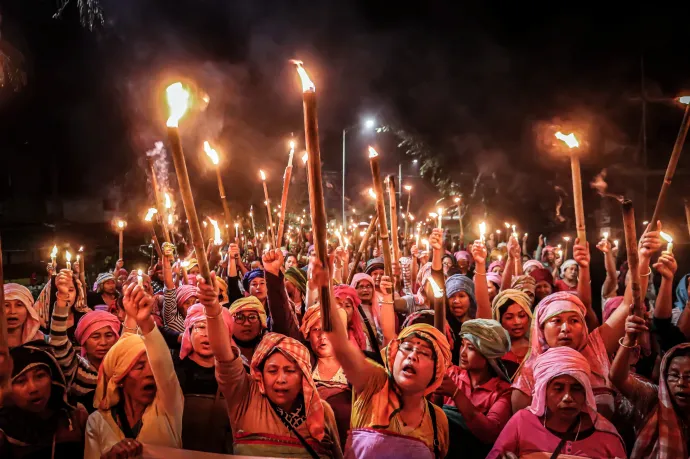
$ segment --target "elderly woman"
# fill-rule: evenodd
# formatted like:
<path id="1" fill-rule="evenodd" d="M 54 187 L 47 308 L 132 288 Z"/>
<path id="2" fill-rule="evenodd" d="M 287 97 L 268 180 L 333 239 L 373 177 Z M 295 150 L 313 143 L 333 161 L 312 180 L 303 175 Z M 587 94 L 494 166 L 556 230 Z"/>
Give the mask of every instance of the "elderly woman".
<path id="1" fill-rule="evenodd" d="M 507 361 L 520 365 L 525 359 L 530 349 L 529 334 L 531 325 L 532 317 L 531 305 L 532 301 L 526 294 L 519 290 L 512 289 L 508 289 L 499 293 L 494 300 L 492 306 L 492 315 L 494 320 L 500 323 L 509 334 L 510 338 L 510 349 L 502 358 Z"/>
<path id="2" fill-rule="evenodd" d="M 141 453 L 141 443 L 176 448 L 182 448 L 182 416 L 184 405 L 183 395 L 175 373 L 171 356 L 164 339 L 151 317 L 153 298 L 134 282 L 125 287 L 123 301 L 127 315 L 135 319 L 141 334 L 126 334 L 107 353 L 100 368 L 94 403 L 98 410 L 90 415 L 87 424 L 85 458 L 116 457 L 133 457 Z"/>
<path id="3" fill-rule="evenodd" d="M 251 361 L 256 348 L 262 339 L 267 329 L 267 316 L 263 305 L 260 300 L 253 296 L 250 296 L 234 301 L 229 310 L 232 321 L 232 339 L 234 344 L 239 350 L 241 354 L 246 360 L 247 363 Z"/>
<path id="4" fill-rule="evenodd" d="M 29 345 L 14 347 L 10 353 L 13 360 L 13 368 L 11 376 L 11 392 L 8 400 L 0 409 L 0 457 L 7 459 L 34 458 L 82 458 L 84 453 L 84 434 L 88 414 L 82 405 L 75 407 L 66 402 L 66 381 L 54 357 L 46 350 Z"/>
<path id="5" fill-rule="evenodd" d="M 225 410 L 225 402 L 221 399 L 215 375 L 215 363 L 208 336 L 208 325 L 204 308 L 201 304 L 194 304 L 187 312 L 179 357 L 174 360 L 176 374 L 185 398 L 182 435 L 183 448 L 190 450 L 228 454 L 232 454 L 232 439 L 229 422 Z M 231 316 L 227 309 L 222 308 L 222 317 L 229 336 L 231 325 Z"/>
<path id="6" fill-rule="evenodd" d="M 550 271 L 545 268 L 538 268 L 530 271 L 530 276 L 535 279 L 535 298 L 534 303 L 537 304 L 545 298 L 554 292 L 553 277 Z"/>
<path id="7" fill-rule="evenodd" d="M 510 339 L 505 329 L 497 321 L 484 319 L 473 319 L 463 323 L 460 336 L 462 341 L 460 365 L 450 367 L 442 385 L 436 392 L 445 396 L 444 410 L 448 418 L 452 434 L 450 442 L 449 457 L 485 457 L 511 415 L 510 392 L 510 381 L 501 357 L 507 352 L 510 346 Z"/>
<path id="8" fill-rule="evenodd" d="M 227 411 L 234 434 L 234 453 L 254 456 L 332 458 L 342 457 L 337 429 L 333 413 L 329 405 L 321 400 L 313 380 L 309 352 L 306 347 L 294 339 L 275 333 L 269 333 L 261 340 L 251 360 L 251 375 L 247 374 L 240 358 L 239 350 L 231 344 L 225 325 L 221 318 L 222 311 L 214 288 L 201 279 L 199 284 L 201 302 L 206 309 L 209 338 L 215 359 L 217 382 L 227 402 Z"/>
<path id="9" fill-rule="evenodd" d="M 549 348 L 568 347 L 581 353 L 589 362 L 591 383 L 598 405 L 598 411 L 609 417 L 613 412 L 613 387 L 608 377 L 610 364 L 608 355 L 618 350 L 618 341 L 623 335 L 628 308 L 619 308 L 603 325 L 589 332 L 585 320 L 588 310 L 576 295 L 566 292 L 559 292 L 546 297 L 535 309 L 530 338 L 530 355 L 524 362 L 514 386 L 512 401 L 514 413 L 530 404 L 535 385 L 535 380 L 533 372 L 536 359 Z"/>
<path id="10" fill-rule="evenodd" d="M 502 431 L 488 457 L 492 459 L 502 458 L 509 454 L 519 458 L 536 457 L 601 458 L 625 458 L 626 454 L 623 442 L 614 426 L 597 411 L 591 384 L 591 376 L 588 360 L 580 353 L 568 347 L 559 347 L 550 349 L 540 355 L 534 366 L 535 388 L 531 405 L 528 409 L 520 411 L 513 416 Z"/>
<path id="11" fill-rule="evenodd" d="M 37 312 L 34 308 L 34 303 L 32 294 L 27 288 L 19 284 L 13 283 L 3 284 L 5 304 L 4 304 L 8 335 L 7 340 L 10 348 L 18 346 L 34 340 L 44 340 L 44 334 L 39 331 L 40 325 L 40 319 Z"/>

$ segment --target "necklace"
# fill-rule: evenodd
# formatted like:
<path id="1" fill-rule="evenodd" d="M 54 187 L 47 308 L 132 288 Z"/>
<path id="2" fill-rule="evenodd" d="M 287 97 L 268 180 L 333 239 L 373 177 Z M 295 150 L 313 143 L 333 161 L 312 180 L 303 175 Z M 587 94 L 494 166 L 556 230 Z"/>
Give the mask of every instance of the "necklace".
<path id="1" fill-rule="evenodd" d="M 578 415 L 578 426 L 576 434 L 574 439 L 573 442 L 576 442 L 579 436 L 580 431 L 581 427 L 581 415 Z M 545 429 L 549 429 L 547 428 L 546 427 L 546 412 L 543 419 L 543 426 Z M 571 429 L 568 430 L 568 431 L 563 434 L 565 434 L 569 433 Z"/>
<path id="2" fill-rule="evenodd" d="M 413 430 L 415 430 L 421 426 L 424 420 L 426 413 L 427 408 L 427 404 L 425 401 L 423 404 L 423 411 L 420 422 L 419 423 Z M 403 419 L 402 414 L 401 412 L 399 416 L 399 417 L 404 427 L 408 427 L 408 426 L 407 422 Z"/>

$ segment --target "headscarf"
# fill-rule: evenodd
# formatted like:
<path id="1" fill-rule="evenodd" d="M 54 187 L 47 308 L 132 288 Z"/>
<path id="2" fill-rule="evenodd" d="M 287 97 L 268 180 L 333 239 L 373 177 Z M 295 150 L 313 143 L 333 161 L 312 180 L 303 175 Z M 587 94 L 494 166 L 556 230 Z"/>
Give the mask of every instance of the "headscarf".
<path id="1" fill-rule="evenodd" d="M 462 250 L 464 251 L 459 251 L 455 253 L 455 258 L 458 263 L 459 263 L 461 259 L 463 259 L 467 261 L 470 266 L 473 262 L 473 258 L 472 256 L 469 252 Z"/>
<path id="2" fill-rule="evenodd" d="M 531 259 L 523 263 L 523 272 L 526 272 L 528 268 L 532 267 L 536 269 L 540 269 L 544 267 L 542 263 L 540 261 Z"/>
<path id="3" fill-rule="evenodd" d="M 457 261 L 454 256 L 449 253 L 447 253 L 442 256 L 442 260 L 448 258 L 450 261 L 451 259 L 451 267 L 457 267 L 458 265 Z"/>
<path id="4" fill-rule="evenodd" d="M 250 368 L 251 375 L 257 383 L 261 393 L 265 395 L 265 390 L 262 372 L 260 368 L 266 359 L 275 351 L 281 352 L 286 357 L 297 364 L 303 374 L 302 385 L 302 392 L 305 404 L 306 420 L 307 427 L 311 436 L 319 442 L 323 439 L 325 432 L 325 422 L 323 405 L 312 377 L 311 357 L 307 348 L 297 340 L 277 333 L 267 333 L 257 347 L 252 358 Z"/>
<path id="5" fill-rule="evenodd" d="M 498 290 L 499 289 L 500 289 L 502 281 L 501 276 L 500 274 L 492 272 L 488 272 L 486 273 L 487 281 L 489 282 L 493 282 Z"/>
<path id="6" fill-rule="evenodd" d="M 265 278 L 265 274 L 263 268 L 255 268 L 255 269 L 248 271 L 244 276 L 242 281 L 245 292 L 250 292 L 250 284 L 253 279 L 258 278 Z"/>
<path id="7" fill-rule="evenodd" d="M 684 310 L 685 306 L 688 301 L 687 281 L 690 276 L 690 274 L 686 274 L 686 275 L 682 277 L 677 286 L 675 291 L 676 295 L 676 299 L 672 307 L 677 308 L 681 312 Z"/>
<path id="8" fill-rule="evenodd" d="M 263 305 L 255 296 L 246 296 L 248 297 L 240 298 L 232 303 L 229 309 L 230 316 L 233 316 L 238 313 L 247 311 L 256 312 L 259 316 L 260 322 L 263 329 L 267 329 L 267 315 Z"/>
<path id="9" fill-rule="evenodd" d="M 561 267 L 560 268 L 560 275 L 563 279 L 566 269 L 571 266 L 576 266 L 578 265 L 576 261 L 572 259 L 567 259 L 569 260 L 564 261 Z"/>
<path id="10" fill-rule="evenodd" d="M 511 289 L 516 289 L 522 291 L 527 294 L 534 298 L 536 287 L 536 282 L 534 278 L 528 275 L 521 275 L 513 278 L 511 284 Z"/>
<path id="11" fill-rule="evenodd" d="M 284 275 L 286 280 L 287 280 L 297 288 L 303 296 L 306 295 L 307 285 L 307 279 L 305 275 L 302 271 L 298 269 L 293 266 L 286 270 Z"/>
<path id="12" fill-rule="evenodd" d="M 182 285 L 177 288 L 176 294 L 176 298 L 177 306 L 180 307 L 188 300 L 192 297 L 197 296 L 198 298 L 198 290 L 196 286 L 190 285 Z"/>
<path id="13" fill-rule="evenodd" d="M 658 403 L 647 419 L 646 423 L 639 433 L 631 454 L 630 459 L 640 459 L 652 457 L 664 459 L 675 458 L 688 458 L 687 444 L 683 434 L 683 423 L 679 419 L 675 409 L 673 400 L 667 383 L 668 369 L 673 358 L 681 352 L 687 353 L 687 349 L 690 349 L 690 343 L 682 343 L 672 348 L 664 355 L 660 369 L 660 379 L 658 389 Z"/>
<path id="14" fill-rule="evenodd" d="M 28 288 L 16 283 L 8 283 L 3 286 L 5 301 L 16 300 L 21 302 L 27 308 L 27 316 L 23 327 L 21 339 L 22 344 L 40 337 L 39 329 L 41 324 L 39 315 L 34 306 L 34 300 L 32 295 Z"/>
<path id="15" fill-rule="evenodd" d="M 353 279 L 350 285 L 352 288 L 356 289 L 359 282 L 363 280 L 368 281 L 371 285 L 373 290 L 375 287 L 375 282 L 373 278 L 369 275 L 364 273 L 358 273 L 353 276 Z"/>
<path id="16" fill-rule="evenodd" d="M 502 271 L 503 270 L 505 265 L 504 264 L 503 260 L 499 261 L 498 260 L 493 262 L 489 265 L 488 272 L 493 272 L 493 269 L 497 267 L 500 267 Z"/>
<path id="17" fill-rule="evenodd" d="M 434 325 L 434 321 L 435 311 L 432 309 L 420 309 L 407 316 L 401 327 L 403 329 L 413 325 L 423 323 L 432 326 Z M 454 334 L 447 320 L 444 329 L 445 335 L 452 350 L 455 344 Z"/>
<path id="18" fill-rule="evenodd" d="M 427 262 L 419 268 L 417 275 L 416 282 L 419 289 L 423 289 L 426 278 L 430 275 L 432 268 L 432 262 Z"/>
<path id="19" fill-rule="evenodd" d="M 435 371 L 434 378 L 425 391 L 425 396 L 435 391 L 441 384 L 447 369 L 451 361 L 451 348 L 445 336 L 432 326 L 422 323 L 418 323 L 402 330 L 396 339 L 392 340 L 381 352 L 385 366 L 390 376 L 393 375 L 393 367 L 396 355 L 401 342 L 410 337 L 416 337 L 423 340 L 431 345 L 435 356 Z"/>
<path id="20" fill-rule="evenodd" d="M 333 287 L 333 295 L 338 299 L 343 299 L 348 298 L 352 301 L 354 309 L 351 322 L 348 326 L 348 338 L 352 341 L 362 350 L 366 350 L 366 337 L 363 326 L 361 317 L 358 311 L 358 308 L 361 303 L 361 301 L 357 294 L 356 290 L 350 286 L 345 284 L 341 284 Z"/>
<path id="21" fill-rule="evenodd" d="M 121 396 L 119 384 L 131 370 L 141 356 L 146 353 L 146 348 L 142 336 L 135 334 L 130 334 L 120 338 L 107 353 L 100 367 L 97 381 L 97 385 L 94 397 L 94 407 L 100 410 L 109 410 L 119 402 Z"/>
<path id="22" fill-rule="evenodd" d="M 310 331 L 314 326 L 320 322 L 322 318 L 321 313 L 321 308 L 320 304 L 314 304 L 307 309 L 302 319 L 302 324 L 300 330 L 303 335 L 305 339 L 308 339 Z"/>
<path id="23" fill-rule="evenodd" d="M 116 281 L 115 277 L 114 277 L 113 273 L 107 272 L 103 273 L 100 273 L 97 277 L 97 278 L 94 289 L 97 293 L 102 293 L 103 289 L 103 284 L 109 280 Z"/>
<path id="24" fill-rule="evenodd" d="M 196 258 L 192 258 L 188 260 L 188 266 L 187 264 L 186 270 L 187 272 L 191 271 L 194 267 L 198 267 L 199 266 L 198 261 Z"/>
<path id="25" fill-rule="evenodd" d="M 220 302 L 221 304 L 225 304 L 229 302 L 228 289 L 227 281 L 223 280 L 220 276 L 215 278 L 217 284 L 219 289 L 220 297 L 221 295 Z"/>
<path id="26" fill-rule="evenodd" d="M 184 328 L 179 355 L 180 360 L 184 359 L 193 352 L 193 348 L 191 340 L 191 331 L 194 324 L 203 320 L 207 320 L 206 312 L 204 307 L 201 303 L 196 303 L 188 309 L 184 322 Z M 224 306 L 221 310 L 222 318 L 228 330 L 228 333 L 231 334 L 232 327 L 231 316 L 228 310 Z"/>
<path id="27" fill-rule="evenodd" d="M 369 260 L 366 265 L 365 270 L 364 272 L 369 275 L 370 275 L 376 270 L 383 270 L 384 268 L 384 259 L 381 257 L 377 257 Z"/>
<path id="28" fill-rule="evenodd" d="M 555 253 L 555 248 L 552 246 L 547 246 L 542 249 L 541 258 L 541 260 L 542 264 L 547 261 L 547 255 L 550 253 Z"/>
<path id="29" fill-rule="evenodd" d="M 95 331 L 106 326 L 110 328 L 116 336 L 116 339 L 119 339 L 120 322 L 118 318 L 112 314 L 108 312 L 96 310 L 88 313 L 81 317 L 78 323 L 74 334 L 75 338 L 81 345 L 81 356 L 85 358 L 86 352 L 85 343 L 91 335 Z"/>
<path id="30" fill-rule="evenodd" d="M 532 271 L 529 275 L 535 279 L 535 288 L 537 283 L 544 281 L 548 283 L 553 287 L 554 284 L 552 272 L 545 268 L 539 268 Z"/>
<path id="31" fill-rule="evenodd" d="M 607 299 L 604 305 L 602 322 L 606 322 L 608 319 L 622 303 L 624 299 L 624 296 L 618 296 Z"/>
<path id="32" fill-rule="evenodd" d="M 478 351 L 487 360 L 498 376 L 509 382 L 510 379 L 505 368 L 501 362 L 501 358 L 510 350 L 511 343 L 509 334 L 496 320 L 486 319 L 472 319 L 463 323 L 461 329 L 460 338 L 469 340 Z"/>
<path id="33" fill-rule="evenodd" d="M 475 297 L 474 282 L 467 276 L 459 274 L 455 274 L 447 278 L 445 283 L 446 297 L 449 298 L 461 291 L 466 293 L 470 299 L 469 317 L 472 318 L 476 317 L 477 306 Z"/>
<path id="34" fill-rule="evenodd" d="M 506 289 L 497 294 L 492 303 L 492 318 L 500 323 L 502 316 L 501 308 L 507 303 L 511 301 L 520 306 L 530 318 L 532 320 L 532 314 L 531 307 L 532 301 L 526 293 L 516 289 Z"/>

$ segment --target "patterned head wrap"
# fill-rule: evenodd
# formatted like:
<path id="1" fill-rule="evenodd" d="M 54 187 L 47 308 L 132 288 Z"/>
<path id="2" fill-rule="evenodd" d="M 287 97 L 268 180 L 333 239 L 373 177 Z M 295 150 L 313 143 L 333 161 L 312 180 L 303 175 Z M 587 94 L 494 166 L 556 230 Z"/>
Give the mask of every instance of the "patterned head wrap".
<path id="1" fill-rule="evenodd" d="M 421 309 L 407 316 L 407 317 L 403 323 L 401 329 L 409 327 L 413 325 L 423 323 L 432 326 L 434 325 L 434 321 L 435 311 L 432 309 Z M 455 341 L 453 332 L 447 320 L 444 329 L 445 335 L 452 350 L 454 347 Z"/>
<path id="2" fill-rule="evenodd" d="M 39 329 L 41 324 L 39 315 L 34 306 L 34 299 L 29 289 L 19 284 L 13 283 L 8 283 L 3 285 L 4 295 L 5 301 L 15 300 L 21 302 L 26 308 L 28 313 L 23 327 L 21 340 L 22 344 L 37 338 L 40 334 Z"/>
<path id="3" fill-rule="evenodd" d="M 521 291 L 525 293 L 533 299 L 535 295 L 536 283 L 535 279 L 531 276 L 527 275 L 522 275 L 513 278 L 511 284 L 511 289 L 516 289 Z"/>
<path id="4" fill-rule="evenodd" d="M 569 259 L 569 260 L 564 261 L 561 267 L 560 268 L 560 273 L 561 277 L 564 277 L 565 272 L 568 267 L 573 266 L 578 266 L 577 262 L 573 259 Z"/>
<path id="5" fill-rule="evenodd" d="M 531 347 L 533 355 L 536 356 L 544 352 L 549 348 L 544 335 L 543 326 L 550 319 L 560 314 L 567 312 L 573 312 L 579 315 L 584 325 L 585 323 L 586 307 L 576 295 L 566 292 L 556 292 L 544 298 L 535 309 L 532 325 Z M 583 330 L 585 335 L 581 345 L 581 351 L 587 344 L 587 339 L 588 331 L 585 324 Z"/>
<path id="6" fill-rule="evenodd" d="M 531 268 L 536 269 L 540 269 L 544 267 L 542 263 L 540 261 L 531 259 L 531 260 L 526 261 L 523 265 L 523 272 L 525 272 L 529 269 Z"/>
<path id="7" fill-rule="evenodd" d="M 529 275 L 535 279 L 535 285 L 540 282 L 545 281 L 552 286 L 554 285 L 552 272 L 545 268 L 539 268 L 532 271 Z"/>
<path id="8" fill-rule="evenodd" d="M 94 397 L 94 407 L 100 410 L 109 410 L 116 405 L 120 400 L 120 390 L 118 385 L 131 370 L 141 356 L 147 353 L 142 335 L 131 334 L 120 338 L 115 344 L 107 353 L 100 367 L 98 377 L 96 391 Z"/>
<path id="9" fill-rule="evenodd" d="M 263 305 L 255 296 L 246 296 L 248 297 L 241 298 L 232 303 L 229 309 L 230 316 L 233 316 L 238 313 L 248 311 L 254 312 L 258 313 L 263 330 L 267 328 L 267 315 Z"/>
<path id="10" fill-rule="evenodd" d="M 113 280 L 111 281 L 116 281 L 115 277 L 114 277 L 113 273 L 107 272 L 105 273 L 100 273 L 97 277 L 97 278 L 94 289 L 97 293 L 102 293 L 103 289 L 103 284 L 108 281 Z"/>
<path id="11" fill-rule="evenodd" d="M 469 317 L 474 318 L 476 315 L 477 307 L 474 290 L 474 282 L 467 276 L 459 274 L 455 274 L 447 278 L 445 283 L 446 297 L 449 298 L 459 292 L 464 292 L 470 297 Z"/>
<path id="12" fill-rule="evenodd" d="M 51 377 L 52 390 L 56 392 L 51 394 L 51 401 L 58 401 L 63 407 L 71 409 L 73 408 L 67 401 L 67 381 L 56 359 L 52 353 L 39 347 L 23 345 L 10 349 L 10 354 L 13 366 L 11 377 L 12 381 L 26 372 L 34 368 L 41 367 L 47 369 Z"/>
<path id="13" fill-rule="evenodd" d="M 402 330 L 396 339 L 391 341 L 381 352 L 385 366 L 389 374 L 393 375 L 393 367 L 396 355 L 400 345 L 405 339 L 412 337 L 417 337 L 427 342 L 432 346 L 435 357 L 435 371 L 434 378 L 423 394 L 427 395 L 435 391 L 441 384 L 448 367 L 451 361 L 451 348 L 444 334 L 440 332 L 432 326 L 422 323 L 418 323 Z"/>
<path id="14" fill-rule="evenodd" d="M 190 285 L 182 285 L 177 288 L 176 294 L 176 298 L 177 306 L 180 307 L 188 300 L 193 297 L 198 297 L 198 290 L 196 286 Z"/>
<path id="15" fill-rule="evenodd" d="M 501 271 L 503 271 L 505 265 L 503 261 L 503 260 L 499 261 L 495 261 L 490 264 L 488 270 L 486 271 L 491 272 L 493 272 L 494 268 L 499 267 L 501 268 Z"/>
<path id="16" fill-rule="evenodd" d="M 311 355 L 306 347 L 298 341 L 278 333 L 267 333 L 257 347 L 252 358 L 250 368 L 251 375 L 258 384 L 260 392 L 265 395 L 265 390 L 261 366 L 269 356 L 275 352 L 279 352 L 298 365 L 303 374 L 302 391 L 307 419 L 306 423 L 311 436 L 319 441 L 323 439 L 325 432 L 325 422 L 323 405 L 312 377 Z"/>
<path id="17" fill-rule="evenodd" d="M 361 303 L 361 301 L 355 289 L 345 284 L 334 286 L 333 293 L 335 298 L 343 300 L 348 297 L 352 302 L 354 311 L 353 310 L 352 318 L 348 326 L 348 338 L 362 350 L 366 350 L 366 337 L 363 326 L 361 316 L 357 310 Z"/>
<path id="18" fill-rule="evenodd" d="M 245 292 L 250 292 L 250 284 L 253 279 L 258 278 L 265 278 L 265 274 L 263 268 L 255 268 L 255 269 L 248 271 L 244 276 L 242 281 Z"/>
<path id="19" fill-rule="evenodd" d="M 507 381 L 511 381 L 508 375 L 500 360 L 510 349 L 511 343 L 509 334 L 497 321 L 489 319 L 472 319 L 463 323 L 461 329 L 460 338 L 469 340 L 477 350 L 481 353 L 498 375 Z"/>
<path id="20" fill-rule="evenodd" d="M 488 272 L 487 271 L 486 276 L 488 282 L 493 282 L 495 285 L 497 289 L 500 289 L 502 281 L 501 276 L 500 274 L 492 272 Z"/>
<path id="21" fill-rule="evenodd" d="M 220 304 L 224 304 L 229 302 L 228 289 L 227 281 L 223 280 L 220 276 L 215 278 L 215 280 L 218 286 L 220 295 Z"/>
<path id="22" fill-rule="evenodd" d="M 299 269 L 298 269 L 293 266 L 286 270 L 285 274 L 285 278 L 299 290 L 303 296 L 306 295 L 307 285 L 307 279 L 305 273 Z"/>
<path id="23" fill-rule="evenodd" d="M 181 360 L 185 358 L 193 352 L 193 348 L 191 340 L 191 331 L 195 323 L 207 320 L 205 309 L 203 305 L 199 303 L 196 303 L 188 309 L 184 324 L 184 332 L 182 336 L 181 347 L 179 354 Z M 231 336 L 232 325 L 231 316 L 228 310 L 224 306 L 221 310 L 222 318 L 228 330 L 228 332 Z"/>
<path id="24" fill-rule="evenodd" d="M 81 317 L 76 328 L 74 335 L 76 339 L 82 347 L 81 352 L 82 357 L 86 357 L 86 349 L 84 345 L 93 332 L 99 329 L 107 326 L 112 330 L 116 337 L 116 339 L 119 339 L 120 322 L 118 318 L 112 314 L 104 311 L 97 310 L 88 313 Z"/>
<path id="25" fill-rule="evenodd" d="M 492 303 L 492 318 L 500 323 L 502 316 L 501 308 L 510 301 L 511 301 L 520 306 L 532 320 L 532 315 L 531 306 L 532 302 L 528 295 L 521 291 L 516 289 L 507 289 L 498 293 Z"/>

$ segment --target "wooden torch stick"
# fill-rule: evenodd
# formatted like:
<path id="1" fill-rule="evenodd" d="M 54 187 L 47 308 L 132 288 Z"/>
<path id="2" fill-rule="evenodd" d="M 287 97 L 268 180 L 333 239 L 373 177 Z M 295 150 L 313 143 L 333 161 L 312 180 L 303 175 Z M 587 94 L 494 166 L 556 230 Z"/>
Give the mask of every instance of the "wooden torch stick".
<path id="1" fill-rule="evenodd" d="M 378 217 L 374 216 L 371 221 L 368 227 L 364 236 L 361 241 L 359 248 L 356 254 L 355 254 L 353 267 L 348 276 L 347 284 L 350 285 L 357 270 L 357 267 L 368 245 L 369 240 L 375 229 Z"/>
<path id="2" fill-rule="evenodd" d="M 585 244 L 586 242 L 585 215 L 582 194 L 582 184 L 579 158 L 575 152 L 571 152 L 570 158 L 571 162 L 571 169 L 573 185 L 573 190 L 574 206 L 576 221 L 577 237 L 579 238 L 580 244 Z"/>
<path id="3" fill-rule="evenodd" d="M 211 285 L 211 275 L 208 261 L 206 257 L 203 236 L 197 214 L 186 164 L 182 147 L 178 126 L 179 119 L 183 116 L 187 108 L 189 93 L 183 88 L 181 83 L 175 83 L 167 88 L 168 100 L 171 107 L 171 115 L 167 123 L 168 136 L 180 192 L 189 226 L 192 242 L 197 258 L 201 275 L 207 283 Z"/>
<path id="4" fill-rule="evenodd" d="M 688 227 L 688 231 L 690 235 L 690 201 L 686 198 L 684 201 L 685 210 L 686 222 Z"/>
<path id="5" fill-rule="evenodd" d="M 284 227 L 287 205 L 288 192 L 290 183 L 294 150 L 294 144 L 291 144 L 291 147 L 288 164 L 285 170 L 283 181 L 283 186 L 281 200 L 281 208 L 279 221 L 277 242 L 278 246 L 282 246 L 284 231 Z"/>
<path id="6" fill-rule="evenodd" d="M 376 208 L 378 217 L 379 235 L 381 240 L 384 263 L 384 269 L 385 275 L 392 277 L 392 264 L 388 231 L 383 192 L 383 187 L 380 172 L 379 156 L 374 148 L 369 147 L 369 156 L 372 175 L 373 189 L 376 195 Z"/>
<path id="7" fill-rule="evenodd" d="M 265 198 L 266 209 L 267 213 L 267 221 L 268 227 L 267 236 L 271 235 L 270 236 L 270 244 L 275 248 L 277 248 L 275 234 L 274 230 L 271 210 L 270 201 L 267 189 L 266 176 L 262 169 L 260 170 L 260 174 L 262 181 Z"/>
<path id="8" fill-rule="evenodd" d="M 391 231 L 394 259 L 395 263 L 398 263 L 400 259 L 400 251 L 398 237 L 398 213 L 396 196 L 395 179 L 395 175 L 389 175 L 388 180 L 389 201 L 391 220 Z"/>
<path id="9" fill-rule="evenodd" d="M 634 309 L 634 313 L 640 317 L 644 317 L 644 311 L 640 286 L 639 261 L 636 232 L 635 217 L 633 203 L 629 200 L 625 200 L 622 204 L 624 232 L 629 271 L 631 276 L 631 285 Z"/>
<path id="10" fill-rule="evenodd" d="M 322 182 L 320 148 L 319 143 L 315 87 L 303 67 L 301 62 L 295 62 L 302 82 L 303 96 L 304 120 L 308 170 L 308 186 L 315 254 L 325 269 L 329 269 L 329 263 L 327 249 L 327 224 Z M 321 289 L 319 297 L 321 306 L 322 322 L 322 330 L 327 331 L 332 331 L 331 304 L 331 282 Z"/>
<path id="11" fill-rule="evenodd" d="M 218 165 L 216 168 L 219 192 L 222 205 L 224 213 L 226 228 L 226 236 L 228 241 L 232 241 L 231 234 L 231 216 L 229 207 L 227 202 L 226 195 L 222 180 L 221 174 Z"/>
<path id="12" fill-rule="evenodd" d="M 686 108 L 684 113 L 684 117 L 671 154 L 661 189 L 659 193 L 652 218 L 650 221 L 650 228 L 655 228 L 660 217 L 660 213 L 672 181 L 687 134 L 690 127 L 690 104 L 686 104 Z"/>

